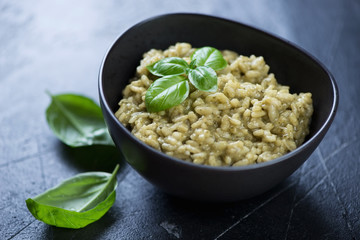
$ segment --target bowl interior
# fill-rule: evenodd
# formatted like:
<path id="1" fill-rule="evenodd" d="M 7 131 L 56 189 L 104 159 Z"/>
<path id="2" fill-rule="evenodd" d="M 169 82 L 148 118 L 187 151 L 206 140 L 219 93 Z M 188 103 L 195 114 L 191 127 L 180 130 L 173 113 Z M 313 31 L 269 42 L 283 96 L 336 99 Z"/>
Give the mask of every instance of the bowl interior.
<path id="1" fill-rule="evenodd" d="M 150 19 L 136 25 L 126 32 L 117 40 L 109 51 L 102 68 L 102 89 L 105 100 L 113 113 L 117 110 L 122 90 L 133 76 L 143 54 L 150 49 L 165 49 L 178 42 L 189 42 L 194 47 L 210 46 L 220 49 L 232 50 L 242 55 L 248 56 L 252 54 L 259 56 L 263 56 L 266 62 L 270 67 L 270 72 L 274 73 L 279 83 L 289 85 L 292 93 L 311 92 L 313 96 L 314 112 L 310 129 L 310 133 L 307 139 L 312 138 L 328 119 L 334 109 L 336 96 L 335 83 L 331 80 L 328 72 L 313 58 L 286 41 L 248 26 L 227 20 L 202 15 L 190 14 L 170 14 Z"/>

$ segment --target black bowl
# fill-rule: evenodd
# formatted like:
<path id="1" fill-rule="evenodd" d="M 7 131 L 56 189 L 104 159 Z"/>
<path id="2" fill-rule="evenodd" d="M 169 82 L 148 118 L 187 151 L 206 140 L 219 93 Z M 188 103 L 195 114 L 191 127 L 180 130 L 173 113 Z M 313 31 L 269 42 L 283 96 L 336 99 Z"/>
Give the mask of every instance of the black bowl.
<path id="1" fill-rule="evenodd" d="M 130 165 L 147 180 L 170 194 L 193 200 L 220 201 L 233 201 L 252 197 L 268 190 L 292 174 L 311 155 L 325 135 L 334 118 L 338 103 L 338 92 L 336 84 L 333 78 L 323 65 L 307 53 L 287 41 L 252 27 L 232 21 L 210 16 L 194 14 L 169 14 L 151 18 L 135 25 L 120 36 L 114 43 L 105 56 L 99 73 L 99 91 L 101 107 L 111 135 L 116 145 L 121 151 Z M 227 49 L 232 50 L 242 55 L 253 55 L 263 56 L 278 80 L 282 84 L 289 85 L 292 92 L 311 92 L 313 96 L 314 112 L 310 128 L 310 133 L 304 143 L 295 150 L 283 156 L 268 162 L 253 165 L 238 167 L 213 167 L 194 164 L 168 156 L 148 146 L 133 136 L 117 119 L 114 114 L 118 107 L 118 103 L 122 96 L 122 91 L 134 74 L 143 53 L 153 48 L 158 49 L 165 49 L 177 42 L 189 42 L 195 47 L 210 46 L 220 49 Z"/>

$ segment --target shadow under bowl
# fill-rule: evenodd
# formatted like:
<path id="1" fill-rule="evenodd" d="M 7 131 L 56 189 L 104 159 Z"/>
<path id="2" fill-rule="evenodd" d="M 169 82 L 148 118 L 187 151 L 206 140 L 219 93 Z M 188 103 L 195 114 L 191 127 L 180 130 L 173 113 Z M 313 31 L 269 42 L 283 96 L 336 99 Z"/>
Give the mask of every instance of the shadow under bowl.
<path id="1" fill-rule="evenodd" d="M 205 15 L 180 13 L 163 15 L 148 19 L 137 24 L 121 35 L 113 44 L 107 53 L 102 63 L 99 75 L 99 92 L 101 107 L 110 133 L 116 145 L 120 149 L 128 163 L 143 177 L 166 192 L 180 197 L 194 200 L 215 201 L 234 201 L 249 198 L 267 191 L 289 176 L 305 162 L 322 140 L 334 118 L 338 103 L 338 92 L 336 84 L 330 73 L 314 57 L 287 41 L 273 35 L 241 23 Z M 268 162 L 240 167 L 214 167 L 194 164 L 171 157 L 148 146 L 132 135 L 130 131 L 123 126 L 114 115 L 118 108 L 118 103 L 122 97 L 122 91 L 134 75 L 137 67 L 144 53 L 153 48 L 158 49 L 165 49 L 178 42 L 188 42 L 194 47 L 211 46 L 221 50 L 226 49 L 234 51 L 242 55 L 248 56 L 252 54 L 263 57 L 270 68 L 270 72 L 274 73 L 279 83 L 289 85 L 292 93 L 312 92 L 314 111 L 310 128 L 310 133 L 303 144 L 295 150 L 283 156 Z"/>

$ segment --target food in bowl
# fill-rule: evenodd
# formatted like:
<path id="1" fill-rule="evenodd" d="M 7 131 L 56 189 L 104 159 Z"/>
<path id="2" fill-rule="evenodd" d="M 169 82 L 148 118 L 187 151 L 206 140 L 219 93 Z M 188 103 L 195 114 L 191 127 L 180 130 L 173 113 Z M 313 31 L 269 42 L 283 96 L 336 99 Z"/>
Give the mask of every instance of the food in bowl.
<path id="1" fill-rule="evenodd" d="M 148 71 L 147 66 L 167 57 L 181 57 L 190 65 L 190 56 L 196 50 L 188 43 L 178 43 L 163 51 L 152 49 L 146 53 L 137 68 L 136 75 L 124 89 L 123 96 L 119 103 L 119 109 L 115 114 L 119 121 L 131 131 L 134 136 L 150 146 L 171 156 L 198 164 L 214 166 L 240 166 L 266 162 L 281 156 L 293 150 L 304 142 L 305 137 L 309 132 L 309 127 L 313 110 L 311 93 L 305 93 L 293 94 L 289 92 L 290 87 L 279 84 L 273 74 L 269 72 L 270 67 L 266 64 L 263 57 L 251 56 L 247 57 L 228 50 L 221 51 L 228 64 L 227 68 L 217 71 L 218 81 L 218 87 L 216 92 L 207 92 L 199 90 L 190 84 L 190 95 L 181 104 L 160 112 L 150 112 L 146 111 L 145 96 L 148 88 L 158 78 Z"/>

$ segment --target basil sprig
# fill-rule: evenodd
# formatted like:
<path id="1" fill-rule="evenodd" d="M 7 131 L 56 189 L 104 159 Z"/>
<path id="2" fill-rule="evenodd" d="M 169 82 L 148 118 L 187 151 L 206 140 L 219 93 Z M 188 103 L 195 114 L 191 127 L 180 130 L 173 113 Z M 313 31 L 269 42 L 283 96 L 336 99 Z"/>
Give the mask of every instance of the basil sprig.
<path id="1" fill-rule="evenodd" d="M 217 75 L 215 71 L 221 70 L 227 66 L 227 62 L 223 57 L 220 51 L 212 47 L 204 47 L 195 51 L 191 56 L 191 61 L 189 65 L 184 59 L 177 57 L 171 57 L 160 60 L 146 67 L 154 75 L 161 77 L 152 83 L 146 93 L 145 98 L 145 104 L 148 112 L 157 112 L 168 109 L 180 104 L 188 97 L 190 90 L 188 79 L 194 87 L 200 90 L 208 92 L 215 92 L 217 89 Z"/>
<path id="2" fill-rule="evenodd" d="M 116 195 L 115 190 L 117 186 L 116 174 L 119 168 L 117 164 L 112 174 L 104 172 L 90 172 L 78 174 L 64 181 L 56 187 L 52 188 L 37 196 L 26 200 L 27 207 L 33 216 L 37 219 L 47 224 L 59 227 L 77 229 L 82 228 L 95 221 L 101 218 L 111 207 L 114 204 Z"/>

